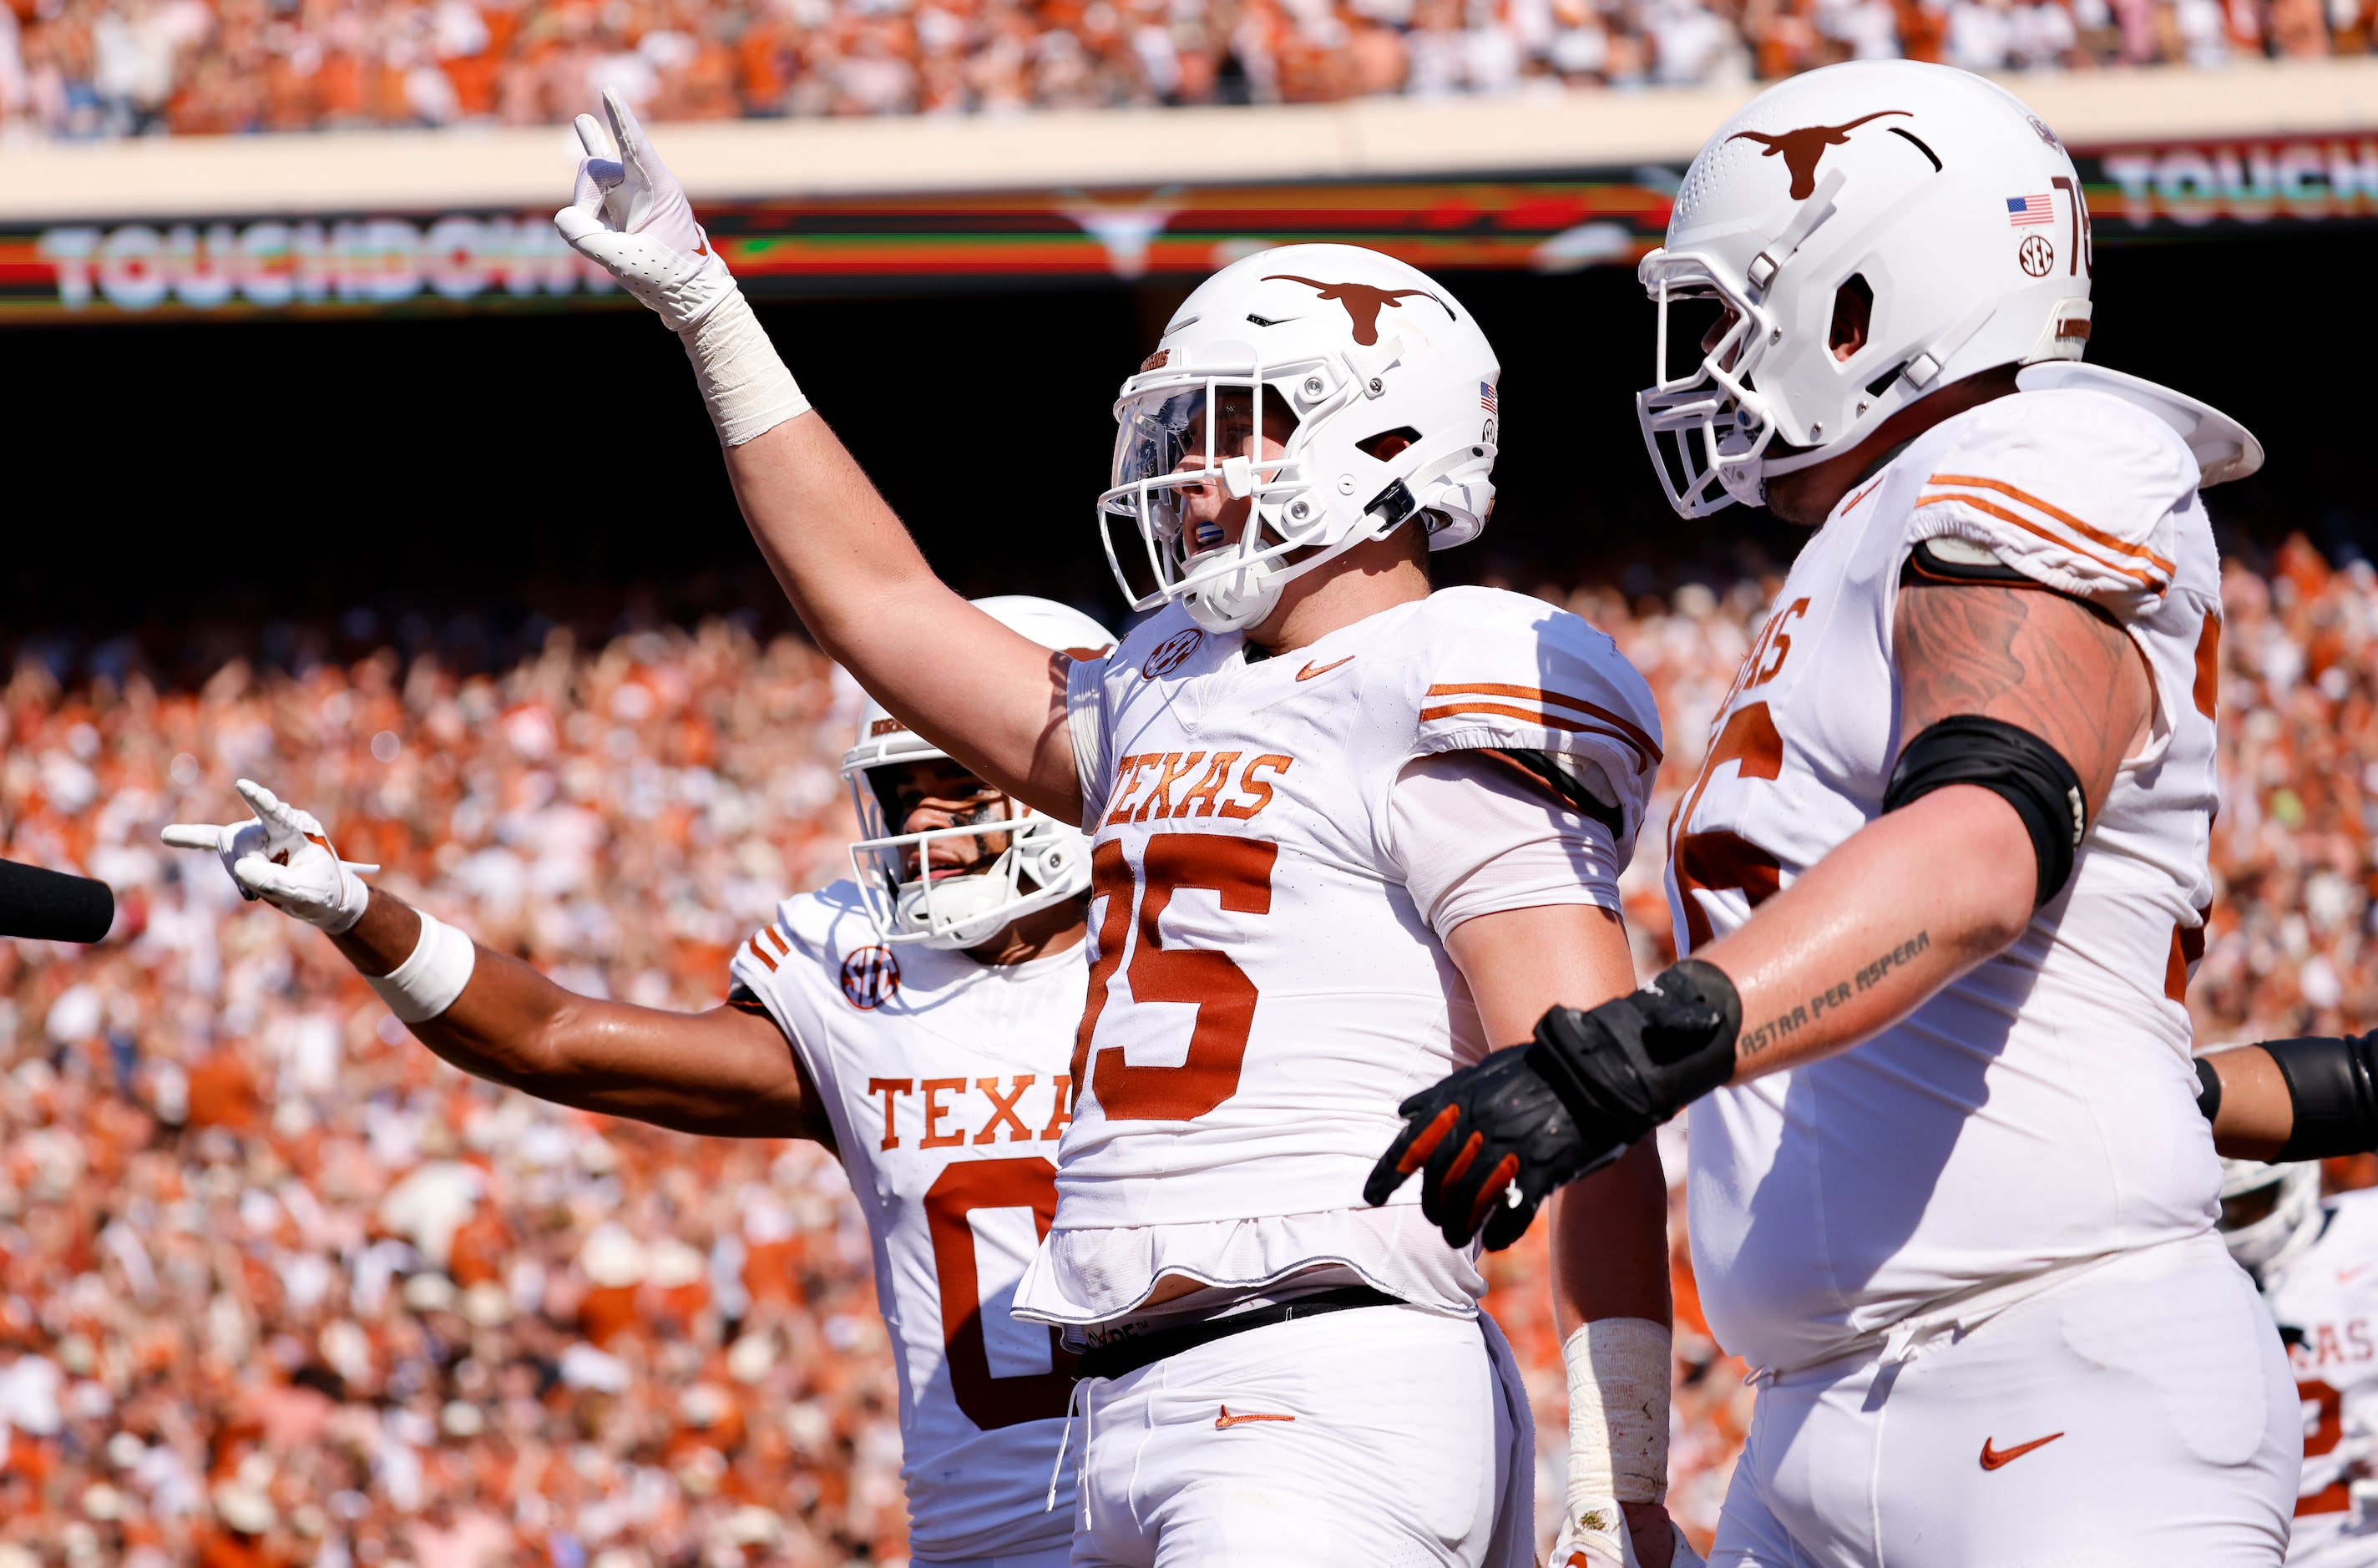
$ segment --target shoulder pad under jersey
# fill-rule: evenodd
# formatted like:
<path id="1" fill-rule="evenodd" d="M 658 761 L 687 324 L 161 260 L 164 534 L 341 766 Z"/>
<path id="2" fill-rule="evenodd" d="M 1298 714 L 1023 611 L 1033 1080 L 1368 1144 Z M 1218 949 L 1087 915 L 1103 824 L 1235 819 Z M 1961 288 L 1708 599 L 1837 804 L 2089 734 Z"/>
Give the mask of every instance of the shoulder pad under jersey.
<path id="1" fill-rule="evenodd" d="M 730 964 L 731 978 L 763 995 L 773 976 L 788 963 L 837 963 L 847 949 L 874 942 L 873 929 L 855 885 L 846 880 L 812 892 L 797 894 L 779 903 L 771 920 L 740 944 Z"/>
<path id="2" fill-rule="evenodd" d="M 1912 506 L 1908 544 L 1943 535 L 1966 539 L 1988 547 L 2007 566 L 2057 591 L 2096 603 L 2124 619 L 2159 604 L 2175 575 L 2180 535 L 2174 514 L 2191 507 L 2200 479 L 2196 461 L 2170 426 L 2137 407 L 2106 393 L 2075 389 L 2019 393 L 1987 403 L 1948 423 L 1942 444 L 1921 440 L 1910 455 L 1925 464 Z"/>
<path id="3" fill-rule="evenodd" d="M 1572 765 L 1595 765 L 1615 793 L 1631 833 L 1639 823 L 1663 755 L 1661 722 L 1651 688 L 1610 637 L 1574 614 L 1526 596 L 1493 589 L 1456 587 L 1435 593 L 1415 618 L 1411 633 L 1418 644 L 1410 676 L 1419 685 L 1414 756 L 1476 748 L 1538 751 Z"/>

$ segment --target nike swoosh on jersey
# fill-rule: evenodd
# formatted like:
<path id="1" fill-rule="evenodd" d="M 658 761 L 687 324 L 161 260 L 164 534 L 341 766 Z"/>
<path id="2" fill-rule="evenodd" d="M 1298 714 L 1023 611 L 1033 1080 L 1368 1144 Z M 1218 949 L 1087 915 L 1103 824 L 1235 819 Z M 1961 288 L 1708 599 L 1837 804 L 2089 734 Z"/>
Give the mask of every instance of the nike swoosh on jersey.
<path id="1" fill-rule="evenodd" d="M 1879 478 L 1860 491 L 1841 509 L 1841 515 L 1846 516 L 1885 482 Z"/>
<path id="2" fill-rule="evenodd" d="M 1996 1449 L 1987 1437 L 1980 1452 L 1980 1465 L 1987 1471 L 1993 1471 L 2031 1452 L 2056 1441 L 2066 1433 L 2060 1431 L 2002 1450 Z"/>
<path id="3" fill-rule="evenodd" d="M 1264 1422 L 1290 1422 L 1297 1419 L 1292 1414 L 1264 1413 L 1231 1414 L 1224 1405 L 1215 1423 L 1216 1430 L 1226 1430 L 1239 1425 Z"/>
<path id="4" fill-rule="evenodd" d="M 1299 671 L 1294 678 L 1300 682 L 1315 678 L 1351 661 L 1358 655 L 1347 655 L 1327 664 L 1316 666 L 1310 662 Z"/>

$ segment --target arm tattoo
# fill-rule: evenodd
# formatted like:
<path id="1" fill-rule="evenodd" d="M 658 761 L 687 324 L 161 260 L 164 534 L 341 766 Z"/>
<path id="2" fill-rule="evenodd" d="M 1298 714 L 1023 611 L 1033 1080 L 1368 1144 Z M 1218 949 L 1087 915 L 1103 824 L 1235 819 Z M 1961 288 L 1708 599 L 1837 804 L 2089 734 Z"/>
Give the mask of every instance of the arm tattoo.
<path id="1" fill-rule="evenodd" d="M 1910 736 L 1952 714 L 1981 714 L 2017 725 L 2040 737 L 2067 760 L 2083 781 L 2094 816 L 2152 701 L 2143 662 L 2130 639 L 2092 606 L 2048 590 L 1970 585 L 1918 585 L 1902 589 L 1896 618 L 1896 662 L 1903 684 L 1903 736 Z"/>
<path id="2" fill-rule="evenodd" d="M 1742 1032 L 1735 1046 L 1738 1059 L 1748 1059 L 1780 1044 L 1864 991 L 1882 983 L 1892 973 L 1929 949 L 1928 930 L 1921 930 L 1865 964 L 1848 977 L 1822 987 L 1806 1001 Z"/>

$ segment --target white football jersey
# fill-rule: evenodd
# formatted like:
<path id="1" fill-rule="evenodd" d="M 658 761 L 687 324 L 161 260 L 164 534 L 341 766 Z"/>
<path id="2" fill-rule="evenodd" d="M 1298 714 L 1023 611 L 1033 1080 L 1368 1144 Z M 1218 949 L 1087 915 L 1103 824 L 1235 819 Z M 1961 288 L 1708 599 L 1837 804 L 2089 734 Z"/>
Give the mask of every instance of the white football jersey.
<path id="1" fill-rule="evenodd" d="M 854 885 L 844 882 L 781 903 L 775 918 L 739 950 L 730 971 L 785 1029 L 816 1085 L 871 1234 L 880 1308 L 897 1342 L 904 1466 L 913 1549 L 925 1560 L 1018 1553 L 1066 1543 L 1072 1528 L 1072 1466 L 1064 1467 L 1054 1509 L 1048 1498 L 1070 1394 L 1072 1362 L 1048 1328 L 1012 1320 L 1008 1304 L 1055 1211 L 1055 1157 L 1067 1119 L 1070 1085 L 1065 1065 L 1083 1002 L 1087 960 L 1080 947 L 1011 966 L 984 965 L 962 952 L 881 946 Z"/>
<path id="2" fill-rule="evenodd" d="M 2344 1193 L 2326 1202 L 2324 1228 L 2311 1247 L 2267 1279 L 2264 1297 L 2288 1342 L 2304 1417 L 2302 1472 L 2288 1563 L 2293 1568 L 2372 1568 L 2378 1563 L 2378 1500 L 2356 1503 L 2353 1485 L 2378 1482 L 2378 1190 Z"/>
<path id="3" fill-rule="evenodd" d="M 1150 617 L 1101 663 L 1075 666 L 1074 736 L 1093 849 L 1093 966 L 1073 1062 L 1078 1102 L 1060 1163 L 1057 1235 L 1361 1213 L 1364 1179 L 1399 1129 L 1397 1104 L 1484 1050 L 1466 984 L 1406 888 L 1388 832 L 1390 795 L 1405 764 L 1425 755 L 1483 748 L 1555 753 L 1603 789 L 1623 866 L 1658 767 L 1658 717 L 1647 686 L 1609 639 L 1575 616 L 1511 592 L 1460 587 L 1376 614 L 1285 656 L 1251 662 L 1242 635 L 1202 633 L 1177 606 Z M 1410 1210 L 1391 1216 L 1433 1253 L 1413 1276 L 1385 1277 L 1339 1251 L 1330 1220 L 1273 1228 L 1298 1251 L 1350 1263 L 1377 1287 L 1441 1310 L 1471 1311 L 1479 1285 L 1470 1265 Z M 1053 1322 L 1068 1302 L 1130 1306 L 1153 1278 L 1077 1280 L 1048 1299 Z M 1274 1249 L 1256 1277 L 1278 1277 L 1290 1260 Z M 1044 1275 L 1037 1270 L 1023 1299 L 1039 1310 Z M 1416 1204 L 1419 1183 L 1407 1183 L 1394 1203 Z"/>
<path id="4" fill-rule="evenodd" d="M 2052 390 L 2006 396 L 1933 426 L 1843 502 L 1800 553 L 1711 729 L 1710 748 L 1672 826 L 1668 892 L 1680 952 L 1743 925 L 1755 906 L 1876 817 L 1903 739 L 1892 639 L 1901 572 L 1919 541 L 1946 536 L 1981 544 L 2017 572 L 2099 605 L 2127 631 L 2151 667 L 2156 702 L 2151 741 L 2123 767 L 2060 894 L 2037 911 L 2025 936 L 1880 1036 L 1831 1059 L 1716 1092 L 1693 1106 L 1689 1129 L 1693 1255 L 1710 1325 L 1726 1349 L 1770 1369 L 1808 1365 L 1952 1294 L 2080 1260 L 2197 1234 L 2212 1227 L 2220 1174 L 2196 1097 L 2184 988 L 2210 899 L 2209 823 L 2216 802 L 2214 686 L 2220 609 L 2217 552 L 2197 492 L 2198 466 L 2171 429 L 2129 404 L 2096 391 Z M 1868 985 L 1908 952 L 1880 952 L 1846 987 Z M 1798 1017 L 1744 1022 L 1787 1035 Z"/>

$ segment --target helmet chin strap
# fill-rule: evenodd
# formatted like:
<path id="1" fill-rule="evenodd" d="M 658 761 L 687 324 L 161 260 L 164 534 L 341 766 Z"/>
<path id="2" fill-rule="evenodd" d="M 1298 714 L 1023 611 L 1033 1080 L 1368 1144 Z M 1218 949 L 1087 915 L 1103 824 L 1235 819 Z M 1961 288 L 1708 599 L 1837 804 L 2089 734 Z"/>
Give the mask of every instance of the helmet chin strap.
<path id="1" fill-rule="evenodd" d="M 1218 634 L 1240 630 L 1262 621 L 1277 605 L 1286 584 L 1276 562 L 1262 560 L 1188 595 L 1183 603 L 1191 619 L 1202 630 Z M 1256 581 L 1251 588 L 1242 588 L 1237 585 L 1249 577 Z"/>
<path id="2" fill-rule="evenodd" d="M 946 879 L 939 883 L 916 882 L 903 888 L 897 905 L 901 923 L 910 930 L 924 934 L 924 946 L 959 950 L 983 942 L 1014 916 L 1006 909 L 1006 879 L 993 871 Z M 934 916 L 938 916 L 943 929 L 933 930 Z"/>

